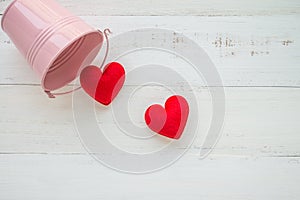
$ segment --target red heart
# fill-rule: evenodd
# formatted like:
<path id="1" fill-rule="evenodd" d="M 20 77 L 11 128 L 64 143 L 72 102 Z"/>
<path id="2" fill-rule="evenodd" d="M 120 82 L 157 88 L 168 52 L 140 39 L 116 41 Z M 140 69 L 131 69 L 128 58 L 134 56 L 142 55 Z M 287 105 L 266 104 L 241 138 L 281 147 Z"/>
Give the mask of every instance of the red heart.
<path id="1" fill-rule="evenodd" d="M 189 111 L 189 107 L 188 103 L 184 97 L 180 96 L 172 96 L 167 100 L 165 104 L 165 108 L 160 105 L 153 105 L 149 107 L 145 113 L 145 120 L 149 128 L 155 132 L 166 137 L 174 139 L 179 139 L 184 131 L 188 119 Z"/>
<path id="2" fill-rule="evenodd" d="M 100 103 L 105 105 L 109 105 L 115 98 L 123 87 L 125 80 L 125 71 L 122 65 L 116 62 L 113 62 L 106 65 L 103 73 L 98 66 L 89 66 L 84 69 L 81 73 L 80 78 L 81 85 L 84 90 L 93 98 Z"/>

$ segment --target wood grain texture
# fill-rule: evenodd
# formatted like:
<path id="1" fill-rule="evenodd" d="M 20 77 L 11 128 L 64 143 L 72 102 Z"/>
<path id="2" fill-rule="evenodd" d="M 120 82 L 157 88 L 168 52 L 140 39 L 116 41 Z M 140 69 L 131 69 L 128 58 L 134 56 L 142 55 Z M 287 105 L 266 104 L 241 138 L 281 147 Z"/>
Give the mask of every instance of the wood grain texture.
<path id="1" fill-rule="evenodd" d="M 140 28 L 153 27 L 170 29 L 186 35 L 199 44 L 208 54 L 216 66 L 219 72 L 225 86 L 283 86 L 300 87 L 300 67 L 299 69 L 300 57 L 299 55 L 300 49 L 299 43 L 300 39 L 300 26 L 297 19 L 300 19 L 300 15 L 291 15 L 289 16 L 272 16 L 250 17 L 104 17 L 100 16 L 82 17 L 90 24 L 101 29 L 108 27 L 117 35 L 127 31 Z M 1 31 L 0 38 L 0 56 L 5 59 L 0 59 L 0 65 L 5 67 L 1 68 L 0 79 L 0 84 L 39 84 L 39 82 L 7 36 Z M 158 53 L 156 60 L 173 59 L 173 68 L 182 72 L 186 71 L 186 66 L 184 66 L 172 55 L 164 55 L 159 57 Z M 149 58 L 136 56 L 135 58 L 140 60 L 146 64 L 150 62 Z M 99 63 L 99 57 L 96 62 Z"/>
<path id="2" fill-rule="evenodd" d="M 102 15 L 111 16 L 115 15 L 122 16 L 141 16 L 146 15 L 150 16 L 159 15 L 176 15 L 185 16 L 189 15 L 200 16 L 234 16 L 271 15 L 294 14 L 300 12 L 300 3 L 296 0 L 245 0 L 225 0 L 227 1 L 219 0 L 212 0 L 208 1 L 200 0 L 190 0 L 180 1 L 166 0 L 162 1 L 158 0 L 145 0 L 141 1 L 137 0 L 112 0 L 108 1 L 92 0 L 85 0 L 84 2 L 81 0 L 57 0 L 63 5 L 78 15 Z M 2 13 L 12 0 L 0 0 L 0 13 Z"/>
<path id="3" fill-rule="evenodd" d="M 268 158 L 248 159 L 237 157 L 212 157 L 203 161 L 198 159 L 194 156 L 188 155 L 184 157 L 169 169 L 152 174 L 138 176 L 118 173 L 101 165 L 88 156 L 82 155 L 0 155 L 0 179 L 1 183 L 0 192 L 0 199 L 44 200 L 61 199 L 73 199 L 77 200 L 90 199 L 137 199 L 150 200 L 159 198 L 165 200 L 182 199 L 193 200 L 197 199 L 228 200 L 236 200 L 245 199 L 249 200 L 266 199 L 281 199 L 298 200 L 300 194 L 297 186 L 300 180 L 299 166 L 300 161 L 299 158 Z"/>
<path id="4" fill-rule="evenodd" d="M 211 100 L 209 92 L 210 87 L 204 87 L 198 83 L 192 87 L 199 101 L 201 126 L 197 139 L 182 159 L 170 167 L 156 173 L 139 176 L 119 173 L 103 166 L 90 157 L 85 150 L 76 131 L 72 113 L 72 95 L 66 95 L 50 101 L 41 90 L 39 81 L 6 34 L 0 30 L 0 199 L 7 200 L 114 199 L 139 199 L 144 200 L 157 199 L 168 200 L 179 199 L 192 200 L 196 199 L 221 200 L 280 200 L 284 199 L 299 200 L 300 168 L 300 103 L 300 23 L 300 0 L 188 0 L 184 1 L 164 0 L 129 0 L 125 1 L 117 0 L 104 1 L 88 0 L 57 0 L 63 5 L 92 25 L 101 29 L 109 27 L 115 33 L 110 37 L 135 29 L 152 27 L 170 29 L 184 34 L 199 44 L 208 54 L 216 66 L 224 83 L 226 96 L 226 116 L 222 137 L 211 155 L 204 160 L 198 159 L 211 114 Z M 150 151 L 157 148 L 159 144 L 153 143 L 133 143 L 121 136 L 115 129 L 116 124 L 111 118 L 111 109 L 97 105 L 95 112 L 99 125 L 109 133 L 111 141 L 128 151 Z M 143 115 L 149 101 L 162 103 L 169 92 L 159 87 L 150 86 L 142 88 L 129 104 L 131 118 L 128 122 L 144 126 Z M 144 63 L 159 62 L 164 63 L 183 74 L 192 82 L 194 77 L 186 71 L 187 67 L 177 57 L 152 52 L 150 62 L 145 53 L 140 52 L 126 57 L 127 69 L 131 68 L 130 63 L 140 62 Z M 0 15 L 3 15 L 4 9 L 13 0 L 0 0 Z M 127 92 L 137 85 L 126 84 L 122 92 Z M 99 63 L 100 55 L 94 63 Z"/>
<path id="5" fill-rule="evenodd" d="M 238 156 L 246 157 L 279 156 L 296 157 L 300 156 L 300 139 L 299 135 L 300 127 L 298 120 L 300 116 L 300 89 L 272 88 L 226 88 L 226 118 L 222 137 L 213 153 L 217 155 Z M 50 101 L 41 90 L 39 86 L 0 86 L 0 93 L 6 96 L 0 99 L 0 125 L 2 129 L 0 133 L 0 152 L 11 154 L 15 153 L 54 154 L 61 153 L 76 154 L 85 152 L 78 137 L 72 114 L 72 96 L 61 97 Z M 123 133 L 115 129 L 117 125 L 111 117 L 111 108 L 103 109 L 100 105 L 96 110 L 99 124 L 104 131 L 111 133 L 107 136 L 117 145 L 127 150 L 140 150 L 147 151 L 156 147 L 157 143 L 142 143 L 142 146 L 134 144 L 132 140 L 124 140 Z M 163 103 L 165 99 L 158 96 L 168 96 L 168 90 L 158 87 L 149 86 L 135 95 L 131 101 L 136 103 L 130 105 L 129 109 L 133 117 L 129 123 L 144 125 L 143 114 L 147 108 L 144 100 L 149 99 L 153 102 Z M 200 102 L 200 116 L 201 122 L 204 127 L 197 135 L 197 139 L 191 149 L 195 154 L 199 153 L 207 125 L 211 116 L 209 92 L 208 88 L 194 88 L 196 95 Z M 134 86 L 126 86 L 122 92 L 128 91 Z"/>

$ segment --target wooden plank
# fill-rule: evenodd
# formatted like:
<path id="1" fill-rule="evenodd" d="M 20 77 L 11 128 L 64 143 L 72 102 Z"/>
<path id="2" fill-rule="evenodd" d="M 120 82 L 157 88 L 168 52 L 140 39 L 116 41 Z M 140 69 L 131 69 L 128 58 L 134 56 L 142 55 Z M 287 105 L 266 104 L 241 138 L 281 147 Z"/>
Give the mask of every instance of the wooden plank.
<path id="1" fill-rule="evenodd" d="M 23 200 L 36 199 L 50 200 L 53 199 L 73 199 L 78 200 L 87 199 L 107 199 L 139 199 L 148 200 L 157 198 L 166 200 L 179 199 L 185 199 L 189 200 L 202 199 L 222 200 L 226 199 L 237 200 L 245 199 L 249 200 L 266 199 L 282 200 L 280 199 L 298 200 L 300 193 L 298 187 L 300 181 L 299 158 L 270 158 L 248 159 L 237 157 L 211 157 L 205 160 L 200 160 L 196 157 L 192 155 L 185 156 L 171 167 L 153 174 L 136 176 L 127 174 L 121 174 L 113 170 L 107 168 L 98 163 L 89 156 L 81 155 L 0 155 L 0 198 L 12 200 L 25 199 Z"/>
<path id="2" fill-rule="evenodd" d="M 134 0 L 126 0 L 128 1 L 116 0 L 104 1 L 86 0 L 84 4 L 79 0 L 57 0 L 63 5 L 78 15 L 113 15 L 134 16 L 147 15 L 151 16 L 156 15 L 177 15 L 184 16 L 182 15 L 221 16 L 243 16 L 247 15 L 251 16 L 256 15 L 278 15 L 299 13 L 300 3 L 296 0 L 266 0 L 262 1 L 258 0 L 245 0 L 241 1 L 237 0 L 212 0 L 208 1 L 200 0 L 190 0 L 182 1 L 166 0 L 162 1 L 158 0 L 146 0 L 142 1 Z M 2 0 L 0 3 L 0 13 L 3 13 L 5 9 L 13 0 Z"/>
<path id="3" fill-rule="evenodd" d="M 276 88 L 226 88 L 226 118 L 222 137 L 212 154 L 249 157 L 272 156 L 300 156 L 299 137 L 300 126 L 298 122 L 300 110 L 299 102 L 300 98 L 300 89 Z M 72 153 L 85 153 L 77 135 L 73 121 L 71 96 L 65 96 L 52 100 L 48 99 L 38 86 L 0 86 L 1 97 L 0 102 L 0 152 L 5 153 Z M 148 86 L 135 95 L 131 101 L 136 103 L 129 105 L 131 120 L 127 122 L 145 126 L 143 115 L 148 105 L 148 101 L 159 103 L 163 103 L 170 93 L 165 89 L 158 87 Z M 155 148 L 159 144 L 153 143 L 149 145 L 145 143 L 139 144 L 134 143 L 128 138 L 124 138 L 124 134 L 119 132 L 111 115 L 111 108 L 104 109 L 100 106 L 96 106 L 96 112 L 99 123 L 103 130 L 110 133 L 108 137 L 118 145 L 125 149 L 132 150 L 139 149 L 145 151 Z M 211 115 L 211 101 L 209 92 L 207 88 L 194 88 L 196 95 L 199 99 L 201 124 L 204 128 L 198 133 L 197 138 L 191 150 L 195 154 L 199 153 Z M 120 95 L 129 91 L 134 86 L 126 86 Z"/>
<path id="4" fill-rule="evenodd" d="M 145 16 L 137 17 L 102 17 L 98 16 L 82 17 L 90 24 L 101 29 L 108 27 L 117 35 L 124 32 L 140 28 L 150 27 L 165 28 L 177 31 L 184 34 L 199 44 L 208 54 L 217 67 L 225 86 L 285 86 L 300 87 L 300 70 L 299 66 L 300 60 L 299 54 L 300 26 L 298 22 L 300 15 L 287 15 L 288 16 L 232 17 L 149 17 Z M 35 76 L 9 39 L 2 31 L 0 37 L 0 66 L 0 84 L 39 84 L 39 80 Z M 127 60 L 133 60 L 145 64 L 150 64 L 155 58 L 155 62 L 163 64 L 165 61 L 171 63 L 173 68 L 181 73 L 185 73 L 190 66 L 182 64 L 181 59 L 170 54 L 160 54 L 156 52 L 155 57 L 149 58 L 148 54 L 140 52 L 131 56 Z M 129 65 L 124 67 L 128 68 L 132 67 L 128 61 Z M 99 55 L 97 62 L 98 64 L 101 56 Z"/>

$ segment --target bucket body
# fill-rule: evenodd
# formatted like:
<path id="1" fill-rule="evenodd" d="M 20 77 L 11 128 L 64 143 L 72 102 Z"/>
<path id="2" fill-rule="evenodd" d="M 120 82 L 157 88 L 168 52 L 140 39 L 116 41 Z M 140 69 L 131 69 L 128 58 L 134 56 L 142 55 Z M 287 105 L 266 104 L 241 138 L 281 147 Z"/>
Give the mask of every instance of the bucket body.
<path id="1" fill-rule="evenodd" d="M 43 89 L 47 91 L 52 91 L 61 88 L 74 80 L 78 75 L 82 68 L 92 63 L 102 47 L 103 41 L 103 34 L 99 31 L 85 23 L 83 20 L 73 14 L 53 0 L 14 0 L 9 6 L 4 13 L 1 23 L 2 28 L 10 38 L 17 48 L 26 59 L 32 68 L 40 78 Z"/>

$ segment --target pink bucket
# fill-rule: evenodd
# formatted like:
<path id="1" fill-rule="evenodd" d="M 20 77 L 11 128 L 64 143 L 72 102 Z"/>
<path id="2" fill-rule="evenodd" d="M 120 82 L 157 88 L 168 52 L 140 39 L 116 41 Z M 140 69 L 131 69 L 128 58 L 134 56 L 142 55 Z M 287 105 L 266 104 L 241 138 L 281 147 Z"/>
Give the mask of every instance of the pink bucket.
<path id="1" fill-rule="evenodd" d="M 14 0 L 6 10 L 2 18 L 1 24 L 2 28 L 8 35 L 18 49 L 26 59 L 36 73 L 40 77 L 43 89 L 47 91 L 52 91 L 61 88 L 74 80 L 79 74 L 82 68 L 92 63 L 102 47 L 103 41 L 103 34 L 99 31 L 86 24 L 82 19 L 73 15 L 66 9 L 53 0 Z"/>

